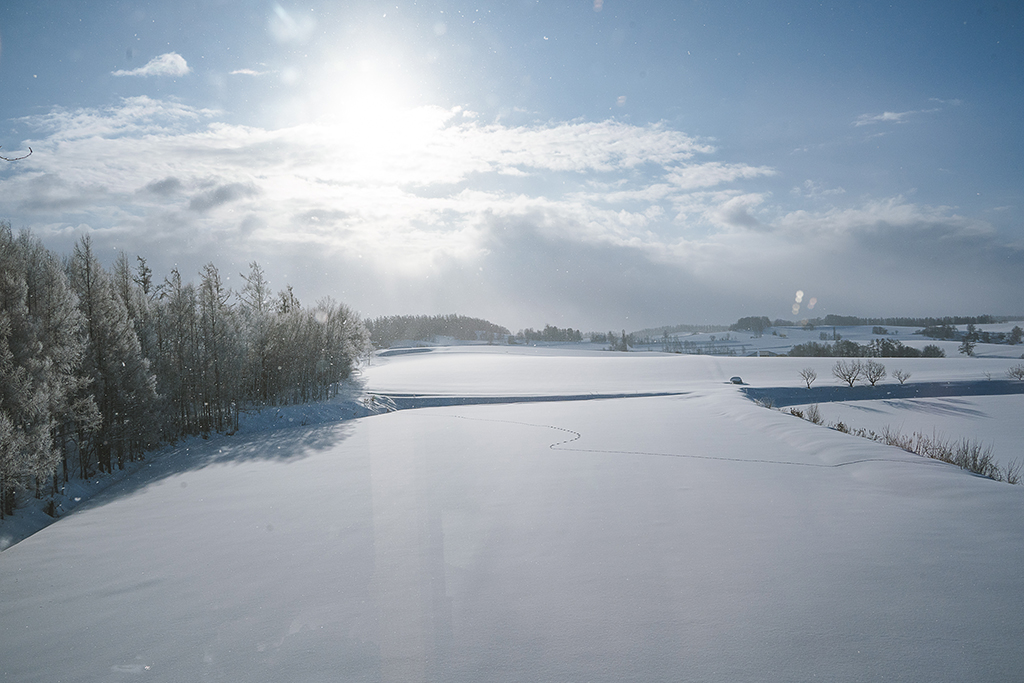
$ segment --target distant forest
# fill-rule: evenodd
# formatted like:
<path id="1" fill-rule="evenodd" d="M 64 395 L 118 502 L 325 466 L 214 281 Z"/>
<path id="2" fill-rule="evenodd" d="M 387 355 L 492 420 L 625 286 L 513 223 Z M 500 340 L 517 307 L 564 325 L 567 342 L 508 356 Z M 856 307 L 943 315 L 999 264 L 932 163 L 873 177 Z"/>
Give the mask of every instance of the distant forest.
<path id="1" fill-rule="evenodd" d="M 197 283 L 188 282 L 176 269 L 158 282 L 142 256 L 133 264 L 123 252 L 109 272 L 98 262 L 88 236 L 81 238 L 70 256 L 55 255 L 27 231 L 14 236 L 8 223 L 0 222 L 0 517 L 12 513 L 17 488 L 29 488 L 39 497 L 49 487 L 56 493 L 71 476 L 90 477 L 98 471 L 109 472 L 160 443 L 188 435 L 237 429 L 239 411 L 246 407 L 318 400 L 333 396 L 359 357 L 369 352 L 368 332 L 357 314 L 329 297 L 308 308 L 301 305 L 289 286 L 274 295 L 260 265 L 252 263 L 239 292 L 229 290 L 212 262 L 203 267 Z"/>
<path id="2" fill-rule="evenodd" d="M 549 325 L 545 325 L 544 330 L 535 330 L 532 328 L 527 328 L 519 331 L 516 335 L 516 340 L 521 343 L 534 341 L 551 342 L 582 342 L 583 338 L 583 334 L 579 329 L 565 328 L 564 329 Z"/>
<path id="3" fill-rule="evenodd" d="M 798 357 L 900 357 L 911 358 L 915 357 L 936 358 L 945 357 L 945 353 L 940 347 L 933 345 L 926 345 L 923 349 L 907 346 L 898 340 L 886 339 L 876 339 L 863 346 L 851 340 L 837 340 L 834 344 L 814 342 L 815 341 L 795 345 L 789 350 L 788 355 Z"/>
<path id="4" fill-rule="evenodd" d="M 462 341 L 474 341 L 479 340 L 490 341 L 509 336 L 510 331 L 506 328 L 482 319 L 452 314 L 449 315 L 419 316 L 408 315 L 383 316 L 365 321 L 372 345 L 376 348 L 385 348 L 399 341 L 430 341 L 439 336 L 448 337 Z"/>

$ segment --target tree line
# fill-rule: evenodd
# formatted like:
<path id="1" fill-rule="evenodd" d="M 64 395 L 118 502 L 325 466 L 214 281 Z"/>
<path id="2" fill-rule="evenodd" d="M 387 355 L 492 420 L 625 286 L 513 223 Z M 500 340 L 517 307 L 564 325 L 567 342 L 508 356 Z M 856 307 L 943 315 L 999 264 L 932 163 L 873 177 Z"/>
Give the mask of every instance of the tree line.
<path id="1" fill-rule="evenodd" d="M 382 316 L 365 321 L 372 345 L 376 348 L 385 348 L 398 341 L 406 340 L 415 341 L 430 341 L 439 336 L 445 336 L 462 341 L 473 341 L 481 339 L 492 341 L 506 338 L 510 333 L 507 328 L 482 319 L 454 314 L 429 316 L 423 315 L 404 315 Z"/>
<path id="2" fill-rule="evenodd" d="M 98 260 L 87 235 L 64 257 L 50 251 L 28 231 L 14 236 L 9 223 L 0 222 L 0 517 L 12 513 L 18 489 L 28 489 L 40 497 L 47 486 L 56 494 L 72 475 L 85 478 L 123 466 L 159 444 L 189 435 L 237 429 L 239 411 L 248 407 L 319 400 L 332 397 L 357 360 L 369 350 L 368 334 L 357 313 L 328 297 L 304 308 L 289 287 L 274 295 L 262 267 L 253 261 L 239 291 L 229 289 L 214 263 L 203 266 L 197 284 L 186 280 L 176 268 L 158 283 L 143 256 L 133 264 L 123 252 L 108 271 Z"/>
<path id="3" fill-rule="evenodd" d="M 978 342 L 984 343 L 1017 345 L 1024 341 L 1024 330 L 1018 325 L 1013 327 L 1009 333 L 984 331 L 976 328 L 975 323 L 968 323 L 966 331 L 960 332 L 954 324 L 943 324 L 929 326 L 915 332 L 929 338 L 951 340 L 964 340 L 971 348 Z"/>
<path id="4" fill-rule="evenodd" d="M 516 341 L 521 342 L 541 341 L 546 342 L 582 342 L 583 338 L 583 334 L 580 330 L 569 327 L 564 329 L 546 324 L 543 330 L 535 330 L 532 328 L 527 328 L 519 331 L 516 335 Z"/>
<path id="5" fill-rule="evenodd" d="M 789 356 L 798 357 L 902 357 L 906 358 L 917 357 L 945 357 L 945 351 L 935 345 L 927 345 L 920 349 L 905 345 L 900 341 L 887 338 L 873 339 L 869 344 L 862 345 L 850 340 L 841 339 L 832 344 L 811 341 L 803 344 L 795 344 L 788 353 Z"/>

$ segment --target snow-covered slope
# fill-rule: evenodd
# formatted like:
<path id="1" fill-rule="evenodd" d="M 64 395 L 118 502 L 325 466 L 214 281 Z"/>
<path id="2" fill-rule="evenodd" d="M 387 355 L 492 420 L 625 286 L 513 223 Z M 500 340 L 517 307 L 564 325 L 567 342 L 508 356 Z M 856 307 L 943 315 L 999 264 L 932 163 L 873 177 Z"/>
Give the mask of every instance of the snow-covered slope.
<path id="1" fill-rule="evenodd" d="M 679 391 L 680 396 L 420 409 L 220 439 L 164 456 L 41 532 L 0 554 L 0 676 L 6 680 L 483 681 L 607 681 L 1014 680 L 1024 664 L 1024 490 L 756 406 L 725 380 L 735 374 L 766 381 L 800 381 L 785 359 L 728 359 L 630 354 L 581 356 L 540 350 L 525 353 L 470 349 L 390 357 L 364 371 L 370 391 L 489 395 Z"/>

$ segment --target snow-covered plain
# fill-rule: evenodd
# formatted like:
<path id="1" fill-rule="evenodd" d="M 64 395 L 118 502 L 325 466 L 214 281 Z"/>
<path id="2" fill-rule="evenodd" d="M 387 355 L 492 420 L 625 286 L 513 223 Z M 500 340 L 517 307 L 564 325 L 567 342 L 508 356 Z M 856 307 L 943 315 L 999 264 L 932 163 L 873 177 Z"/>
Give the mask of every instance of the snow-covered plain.
<path id="1" fill-rule="evenodd" d="M 429 408 L 196 441 L 160 456 L 56 523 L 0 554 L 0 677 L 18 681 L 222 680 L 293 681 L 640 681 L 978 681 L 1019 679 L 1024 663 L 1024 488 L 983 479 L 946 465 L 756 406 L 726 381 L 734 374 L 760 386 L 800 386 L 799 369 L 814 364 L 823 383 L 834 359 L 730 358 L 652 354 L 575 353 L 548 349 L 461 347 L 376 359 L 362 374 L 369 392 L 488 396 L 676 392 L 671 396 Z M 1003 408 L 1012 397 L 981 397 L 957 418 L 984 424 L 999 457 L 1020 450 L 1019 430 Z M 1005 372 L 1007 359 L 901 360 L 915 380 Z"/>

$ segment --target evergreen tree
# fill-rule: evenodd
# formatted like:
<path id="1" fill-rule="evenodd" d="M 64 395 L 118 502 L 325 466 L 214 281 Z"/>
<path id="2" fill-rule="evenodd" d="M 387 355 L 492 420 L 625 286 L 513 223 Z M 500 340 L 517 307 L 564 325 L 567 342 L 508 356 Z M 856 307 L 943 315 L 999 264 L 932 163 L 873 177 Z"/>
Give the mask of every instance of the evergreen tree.
<path id="1" fill-rule="evenodd" d="M 974 349 L 977 343 L 978 335 L 972 322 L 967 325 L 967 330 L 958 349 L 959 353 L 969 356 L 974 356 Z"/>

